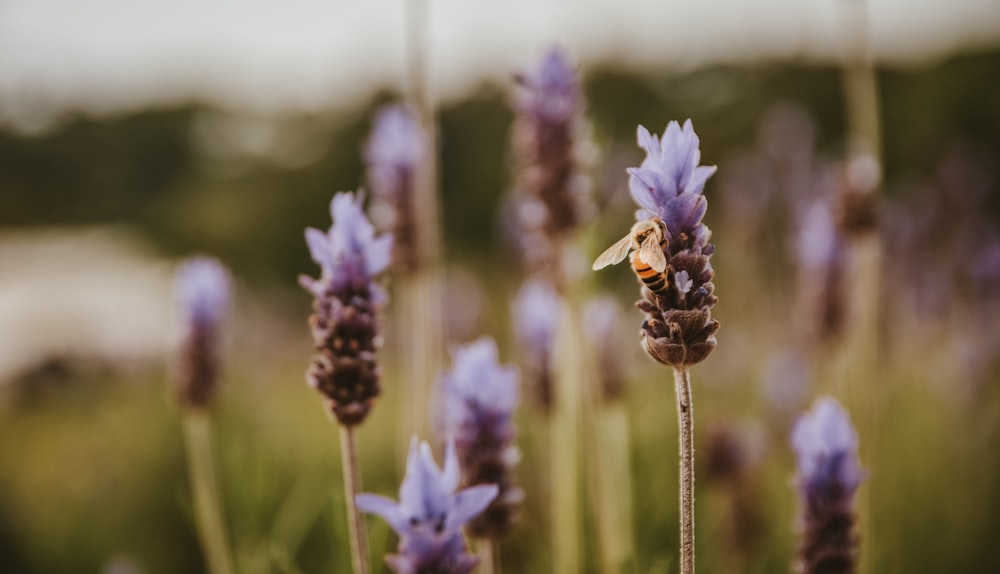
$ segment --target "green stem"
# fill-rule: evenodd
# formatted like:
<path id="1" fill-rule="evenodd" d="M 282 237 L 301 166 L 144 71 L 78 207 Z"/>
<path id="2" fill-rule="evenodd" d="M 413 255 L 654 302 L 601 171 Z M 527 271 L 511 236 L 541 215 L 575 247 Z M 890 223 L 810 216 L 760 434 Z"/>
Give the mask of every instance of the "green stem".
<path id="1" fill-rule="evenodd" d="M 213 574 L 231 574 L 233 570 L 228 544 L 228 538 L 222 511 L 213 452 L 212 428 L 209 414 L 202 410 L 192 410 L 183 415 L 190 482 L 193 493 L 198 534 L 205 554 L 209 572 Z"/>
<path id="2" fill-rule="evenodd" d="M 627 409 L 620 399 L 597 405 L 595 416 L 586 418 L 593 421 L 593 441 L 587 441 L 596 448 L 587 454 L 592 454 L 591 475 L 596 477 L 597 495 L 594 499 L 602 561 L 602 572 L 609 574 L 619 574 L 634 552 L 632 524 L 633 514 L 632 491 L 632 479 L 630 465 L 630 444 Z"/>
<path id="3" fill-rule="evenodd" d="M 346 507 L 353 569 L 355 574 L 369 574 L 370 570 L 366 533 L 363 519 L 355 506 L 355 498 L 360 489 L 360 474 L 357 461 L 356 450 L 353 428 L 344 425 L 340 425 L 341 454 Z"/>
<path id="4" fill-rule="evenodd" d="M 498 543 L 492 539 L 486 538 L 476 539 L 476 551 L 480 561 L 479 563 L 478 574 L 501 574 Z"/>
<path id="5" fill-rule="evenodd" d="M 695 574 L 695 555 L 694 536 L 695 532 L 694 513 L 694 451 L 693 440 L 694 422 L 689 371 L 684 367 L 674 369 L 675 386 L 678 414 L 680 461 L 680 531 L 681 537 L 680 552 L 681 574 Z"/>
<path id="6" fill-rule="evenodd" d="M 554 567 L 555 574 L 576 574 L 580 573 L 580 544 L 582 515 L 579 508 L 580 496 L 579 450 L 580 420 L 582 398 L 581 387 L 583 376 L 579 351 L 582 344 L 575 320 L 575 307 L 566 300 L 562 306 L 560 327 L 556 339 L 554 410 L 551 417 L 552 431 L 552 470 L 551 474 L 552 520 Z"/>

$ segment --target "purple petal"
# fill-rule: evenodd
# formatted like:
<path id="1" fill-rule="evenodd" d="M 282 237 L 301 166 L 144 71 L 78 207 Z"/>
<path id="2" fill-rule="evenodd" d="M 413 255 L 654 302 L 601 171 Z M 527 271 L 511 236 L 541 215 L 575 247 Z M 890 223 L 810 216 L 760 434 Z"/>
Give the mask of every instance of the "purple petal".
<path id="1" fill-rule="evenodd" d="M 446 447 L 445 461 L 442 476 L 443 489 L 450 493 L 455 491 L 458 487 L 460 476 L 459 464 L 454 442 L 449 441 Z"/>
<path id="2" fill-rule="evenodd" d="M 184 262 L 176 273 L 174 286 L 177 303 L 188 321 L 200 324 L 216 323 L 224 317 L 230 304 L 231 282 L 228 272 L 217 260 L 206 257 L 195 257 Z"/>
<path id="3" fill-rule="evenodd" d="M 495 484 L 473 486 L 458 492 L 454 497 L 452 509 L 448 517 L 448 529 L 460 527 L 482 512 L 498 495 L 499 489 Z"/>
<path id="4" fill-rule="evenodd" d="M 365 252 L 366 266 L 366 271 L 369 277 L 375 276 L 387 268 L 391 262 L 393 244 L 394 240 L 392 235 L 388 234 L 384 234 L 374 239 L 369 244 Z"/>
<path id="5" fill-rule="evenodd" d="M 328 235 L 320 230 L 310 227 L 305 230 L 305 237 L 312 259 L 325 271 L 333 270 L 334 265 L 334 260 Z"/>
<path id="6" fill-rule="evenodd" d="M 398 534 L 402 535 L 409 530 L 409 524 L 406 516 L 401 513 L 399 504 L 395 501 L 383 496 L 372 494 L 363 493 L 359 494 L 355 497 L 355 503 L 359 511 L 377 515 L 383 518 Z"/>

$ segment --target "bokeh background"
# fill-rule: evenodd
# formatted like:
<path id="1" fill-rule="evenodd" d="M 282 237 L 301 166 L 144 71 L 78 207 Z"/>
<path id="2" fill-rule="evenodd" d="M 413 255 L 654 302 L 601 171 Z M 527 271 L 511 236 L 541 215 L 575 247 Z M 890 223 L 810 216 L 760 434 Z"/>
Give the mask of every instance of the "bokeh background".
<path id="1" fill-rule="evenodd" d="M 494 335 L 506 362 L 518 363 L 509 304 L 523 277 L 504 216 L 513 178 L 509 138 L 513 76 L 556 43 L 580 66 L 590 127 L 587 166 L 599 211 L 585 232 L 589 259 L 627 231 L 632 218 L 624 169 L 642 160 L 634 141 L 637 123 L 659 132 L 668 120 L 691 118 L 701 138 L 703 163 L 720 166 L 707 188 L 709 226 L 714 230 L 719 349 L 694 372 L 699 458 L 711 461 L 711 437 L 733 436 L 741 467 L 738 484 L 699 470 L 698 563 L 704 572 L 787 572 L 794 553 L 796 504 L 787 434 L 793 417 L 821 394 L 833 394 L 849 408 L 861 433 L 861 457 L 870 475 L 861 493 L 866 572 L 1000 572 L 1000 320 L 1000 4 L 986 0 L 914 3 L 902 1 L 520 2 L 491 4 L 435 0 L 427 11 L 428 81 L 438 106 L 447 346 Z M 361 149 L 377 106 L 404 97 L 407 69 L 406 21 L 417 2 L 251 1 L 6 0 L 0 10 L 0 570 L 13 573 L 154 573 L 202 571 L 170 374 L 178 330 L 170 287 L 177 261 L 196 253 L 215 255 L 232 269 L 238 288 L 227 330 L 226 372 L 216 416 L 222 488 L 240 572 L 348 572 L 349 566 L 335 431 L 303 377 L 311 349 L 306 320 L 311 302 L 295 278 L 316 272 L 303 242 L 303 227 L 328 227 L 331 195 L 364 184 Z M 845 6 L 862 7 L 876 65 L 883 142 L 877 368 L 857 369 L 850 313 L 818 343 L 803 346 L 800 335 L 810 322 L 808 244 L 820 224 L 804 215 L 830 191 L 848 146 L 841 59 L 860 22 L 844 16 Z M 581 279 L 580 292 L 613 294 L 624 309 L 627 336 L 613 342 L 630 366 L 626 394 L 634 503 L 635 553 L 627 572 L 676 571 L 676 432 L 670 374 L 638 352 L 635 278 L 623 266 Z M 502 547 L 508 572 L 549 571 L 545 418 L 526 395 L 520 419 L 525 507 L 519 526 Z M 416 333 L 399 332 L 386 320 L 384 397 L 359 433 L 365 490 L 394 495 L 402 469 L 396 433 L 400 351 Z M 374 560 L 396 543 L 383 522 L 369 520 Z M 597 571 L 594 514 L 585 511 L 585 571 Z M 849 269 L 843 281 L 848 309 L 857 285 Z"/>

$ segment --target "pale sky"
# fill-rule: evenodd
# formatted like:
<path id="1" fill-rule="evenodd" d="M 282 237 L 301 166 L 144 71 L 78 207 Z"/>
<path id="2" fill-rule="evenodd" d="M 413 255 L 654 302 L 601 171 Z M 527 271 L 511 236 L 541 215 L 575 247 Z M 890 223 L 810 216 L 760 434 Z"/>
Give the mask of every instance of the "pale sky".
<path id="1" fill-rule="evenodd" d="M 100 114 L 186 99 L 204 100 L 255 113 L 352 107 L 379 87 L 401 87 L 405 56 L 405 0 L 0 0 L 0 124 L 30 124 L 69 108 Z M 687 68 L 707 63 L 759 59 L 834 60 L 840 51 L 842 6 L 863 0 L 725 0 L 703 1 L 581 0 L 484 2 L 475 0 L 430 0 L 431 78 L 440 98 L 456 98 L 484 80 L 504 80 L 554 42 L 561 44 L 583 67 L 601 62 L 633 67 L 673 65 Z M 1000 0 L 870 0 L 869 5 L 873 50 L 878 58 L 892 64 L 917 63 L 961 51 L 1000 45 Z"/>

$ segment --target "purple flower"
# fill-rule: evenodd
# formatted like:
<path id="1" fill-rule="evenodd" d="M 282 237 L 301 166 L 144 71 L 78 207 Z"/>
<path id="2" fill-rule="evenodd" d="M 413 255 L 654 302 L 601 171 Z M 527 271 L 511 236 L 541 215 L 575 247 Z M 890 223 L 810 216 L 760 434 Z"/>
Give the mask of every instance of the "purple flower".
<path id="1" fill-rule="evenodd" d="M 458 459 L 453 445 L 448 446 L 443 470 L 438 467 L 426 442 L 418 444 L 415 436 L 411 442 L 405 477 L 399 491 L 399 502 L 377 495 L 360 493 L 356 498 L 357 507 L 362 511 L 379 515 L 387 521 L 400 538 L 397 555 L 386 556 L 386 560 L 398 574 L 418 574 L 429 572 L 444 574 L 470 574 L 478 563 L 476 558 L 467 554 L 462 534 L 462 527 L 484 510 L 498 494 L 497 485 L 476 486 L 456 492 L 460 478 Z"/>
<path id="2" fill-rule="evenodd" d="M 535 67 L 518 77 L 518 85 L 511 100 L 516 113 L 512 134 L 512 148 L 516 163 L 515 208 L 520 228 L 518 238 L 526 264 L 533 270 L 551 274 L 559 273 L 561 244 L 565 235 L 573 231 L 590 211 L 589 180 L 581 173 L 578 149 L 583 103 L 579 80 L 565 55 L 559 49 L 551 49 Z"/>
<path id="3" fill-rule="evenodd" d="M 622 309 L 613 297 L 605 295 L 592 299 L 586 303 L 583 309 L 584 328 L 583 333 L 588 343 L 589 351 L 596 359 L 598 377 L 603 399 L 609 401 L 621 398 L 624 393 L 624 383 L 627 377 L 624 371 L 627 360 L 616 343 L 622 338 Z"/>
<path id="4" fill-rule="evenodd" d="M 185 322 L 185 332 L 181 350 L 180 363 L 177 372 L 177 388 L 179 400 L 184 406 L 192 408 L 203 408 L 208 406 L 215 394 L 220 360 L 218 345 L 220 325 L 228 310 L 230 302 L 231 283 L 229 274 L 217 260 L 203 257 L 186 260 L 176 273 L 175 290 L 177 302 Z"/>
<path id="5" fill-rule="evenodd" d="M 550 283 L 534 279 L 526 282 L 519 291 L 513 304 L 514 329 L 526 363 L 526 367 L 531 376 L 541 404 L 547 409 L 552 403 L 552 357 L 554 340 L 560 317 L 561 299 Z"/>
<path id="6" fill-rule="evenodd" d="M 808 334 L 818 341 L 831 340 L 842 332 L 846 318 L 848 301 L 846 280 L 848 273 L 847 267 L 848 247 L 844 231 L 838 227 L 830 202 L 819 200 L 808 206 L 802 215 L 797 244 L 798 274 L 798 285 L 800 304 L 807 312 L 803 314 L 807 319 Z"/>
<path id="7" fill-rule="evenodd" d="M 375 200 L 372 211 L 379 217 L 377 221 L 382 228 L 391 229 L 396 240 L 396 262 L 403 270 L 412 271 L 418 266 L 416 214 L 414 205 L 418 172 L 428 153 L 428 143 L 427 136 L 418 120 L 404 105 L 390 105 L 382 108 L 376 116 L 370 138 L 365 148 L 368 184 Z"/>
<path id="8" fill-rule="evenodd" d="M 313 259 L 321 268 L 321 277 L 315 281 L 305 277 L 299 280 L 305 288 L 316 295 L 329 289 L 340 291 L 376 287 L 370 282 L 376 275 L 387 268 L 391 260 L 392 236 L 386 233 L 376 238 L 374 228 L 363 211 L 363 195 L 346 192 L 336 193 L 331 202 L 330 211 L 333 223 L 326 233 L 314 228 L 307 228 L 305 233 L 306 241 Z M 381 289 L 376 289 L 381 296 Z"/>
<path id="9" fill-rule="evenodd" d="M 687 243 L 687 237 L 693 237 L 699 245 L 706 243 L 709 236 L 708 230 L 701 222 L 708 205 L 702 193 L 707 179 L 715 173 L 717 166 L 699 166 L 700 158 L 699 139 L 693 128 L 691 121 L 687 120 L 682 127 L 675 121 L 669 122 L 662 139 L 652 134 L 643 126 L 638 127 L 638 143 L 648 154 L 639 168 L 629 168 L 631 195 L 641 208 L 636 215 L 638 221 L 658 216 L 666 223 L 669 240 Z"/>
<path id="10" fill-rule="evenodd" d="M 834 502 L 838 497 L 850 498 L 863 479 L 857 456 L 858 438 L 847 414 L 835 399 L 824 397 L 816 401 L 811 411 L 800 418 L 792 429 L 791 444 L 797 459 L 799 483 L 805 495 L 825 497 Z"/>
<path id="11" fill-rule="evenodd" d="M 695 364 L 705 359 L 716 346 L 715 334 L 720 324 L 711 317 L 711 310 L 717 302 L 712 281 L 714 274 L 710 259 L 715 247 L 708 243 L 712 232 L 702 222 L 708 203 L 702 194 L 706 181 L 717 169 L 713 166 L 700 166 L 699 138 L 694 132 L 691 121 L 687 119 L 682 128 L 675 120 L 669 123 L 661 139 L 638 126 L 638 143 L 648 153 L 640 167 L 629 169 L 631 195 L 641 208 L 635 213 L 638 220 L 658 219 L 663 221 L 666 231 L 662 248 L 667 261 L 666 284 L 655 292 L 645 287 L 641 290 L 643 298 L 636 305 L 648 316 L 642 327 L 644 348 L 650 356 L 661 363 L 677 367 Z"/>
<path id="12" fill-rule="evenodd" d="M 187 321 L 194 324 L 214 324 L 221 321 L 228 310 L 230 302 L 231 283 L 229 275 L 223 266 L 215 259 L 206 257 L 198 257 L 187 260 L 178 270 L 175 279 L 175 291 L 178 304 Z"/>
<path id="13" fill-rule="evenodd" d="M 373 401 L 380 393 L 379 383 L 380 373 L 375 357 L 380 341 L 375 310 L 386 300 L 385 291 L 373 279 L 389 265 L 393 237 L 388 234 L 376 237 L 374 229 L 362 210 L 363 197 L 348 193 L 337 193 L 331 201 L 332 226 L 327 233 L 311 228 L 306 229 L 306 240 L 313 259 L 321 266 L 321 275 L 317 280 L 301 275 L 300 282 L 314 297 L 314 314 L 310 317 L 315 353 L 306 375 L 308 383 L 326 397 L 329 407 L 340 423 L 348 426 L 360 424 L 369 412 Z"/>
<path id="14" fill-rule="evenodd" d="M 513 481 L 513 468 L 521 455 L 514 443 L 515 432 L 513 414 L 518 402 L 519 374 L 515 368 L 499 364 L 496 344 L 491 338 L 483 338 L 453 352 L 453 369 L 440 375 L 440 419 L 442 433 L 447 441 L 455 445 L 462 468 L 462 483 L 466 485 L 495 484 L 499 487 L 499 495 L 482 515 L 470 524 L 470 532 L 475 536 L 498 538 L 509 530 L 517 507 L 524 495 Z"/>
<path id="15" fill-rule="evenodd" d="M 856 570 L 858 540 L 853 528 L 855 520 L 853 508 L 854 495 L 864 476 L 858 461 L 858 438 L 847 414 L 834 399 L 825 397 L 818 400 L 811 411 L 798 420 L 791 433 L 791 444 L 797 459 L 797 479 L 803 508 L 801 519 L 802 537 L 798 560 L 799 571 L 808 574 L 816 574 L 829 572 L 850 573 Z"/>
<path id="16" fill-rule="evenodd" d="M 514 103 L 519 112 L 534 116 L 540 121 L 555 123 L 570 122 L 583 104 L 579 80 L 566 55 L 559 48 L 551 48 L 535 67 L 518 76 L 519 89 L 515 92 Z"/>

